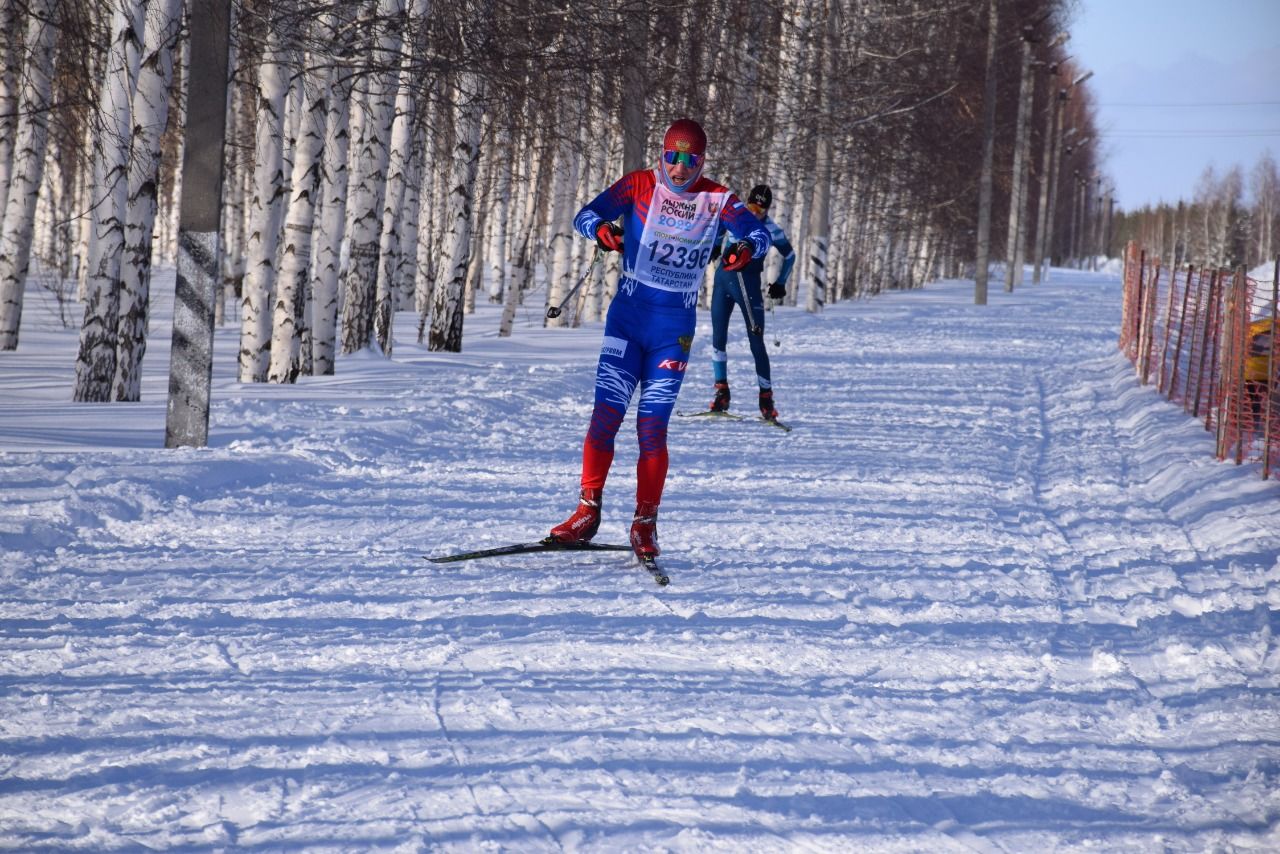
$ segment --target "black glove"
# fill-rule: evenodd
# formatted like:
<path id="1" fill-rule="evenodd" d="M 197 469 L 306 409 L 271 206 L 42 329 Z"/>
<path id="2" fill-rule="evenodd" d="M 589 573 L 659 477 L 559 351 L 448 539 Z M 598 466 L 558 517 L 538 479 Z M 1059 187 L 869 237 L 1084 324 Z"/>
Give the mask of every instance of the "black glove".
<path id="1" fill-rule="evenodd" d="M 719 259 L 721 252 L 721 244 L 717 242 L 713 247 L 709 259 L 710 262 L 714 262 Z"/>
<path id="2" fill-rule="evenodd" d="M 612 251 L 617 252 L 623 252 L 623 228 L 611 222 L 603 221 L 596 228 L 596 241 L 600 249 L 606 252 Z"/>
<path id="3" fill-rule="evenodd" d="M 774 282 L 768 286 L 768 298 L 776 300 L 782 300 L 786 295 L 786 288 L 784 284 L 778 282 Z"/>

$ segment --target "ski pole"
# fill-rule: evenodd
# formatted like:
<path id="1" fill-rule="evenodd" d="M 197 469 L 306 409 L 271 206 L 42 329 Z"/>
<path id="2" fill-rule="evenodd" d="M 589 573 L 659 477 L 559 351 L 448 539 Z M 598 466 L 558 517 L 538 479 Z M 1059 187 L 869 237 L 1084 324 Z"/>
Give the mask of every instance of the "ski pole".
<path id="1" fill-rule="evenodd" d="M 562 303 L 558 306 L 549 306 L 546 311 L 546 318 L 553 319 L 559 317 L 563 310 L 573 296 L 585 283 L 589 278 L 596 264 L 604 253 L 598 246 L 593 255 L 592 260 L 585 274 L 569 292 L 564 297 Z"/>
<path id="2" fill-rule="evenodd" d="M 749 332 L 754 335 L 763 335 L 763 329 L 755 323 L 755 319 L 751 307 L 744 280 L 741 272 L 737 272 L 736 275 L 739 286 L 741 296 L 743 300 L 743 310 L 748 320 Z"/>
<path id="3" fill-rule="evenodd" d="M 779 348 L 780 344 L 774 312 L 775 303 L 779 302 L 769 297 L 768 302 L 769 326 L 774 329 L 774 347 Z"/>

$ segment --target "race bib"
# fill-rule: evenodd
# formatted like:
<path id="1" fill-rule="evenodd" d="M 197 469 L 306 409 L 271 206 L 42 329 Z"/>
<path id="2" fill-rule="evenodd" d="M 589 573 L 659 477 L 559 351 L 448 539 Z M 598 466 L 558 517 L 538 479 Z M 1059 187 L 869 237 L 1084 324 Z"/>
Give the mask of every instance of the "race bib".
<path id="1" fill-rule="evenodd" d="M 729 192 L 684 194 L 670 191 L 660 179 L 655 186 L 632 277 L 653 288 L 695 297 L 704 269 L 709 262 L 721 210 L 729 197 Z"/>

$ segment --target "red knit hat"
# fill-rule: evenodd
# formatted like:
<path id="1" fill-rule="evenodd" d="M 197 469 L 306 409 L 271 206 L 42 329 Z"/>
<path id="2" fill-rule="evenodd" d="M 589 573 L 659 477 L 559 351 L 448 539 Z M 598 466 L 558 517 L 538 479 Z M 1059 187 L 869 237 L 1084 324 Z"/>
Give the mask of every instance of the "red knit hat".
<path id="1" fill-rule="evenodd" d="M 705 133 L 699 124 L 691 119 L 683 118 L 674 122 L 666 131 L 663 142 L 663 150 L 692 153 L 701 156 L 705 154 L 707 139 Z"/>

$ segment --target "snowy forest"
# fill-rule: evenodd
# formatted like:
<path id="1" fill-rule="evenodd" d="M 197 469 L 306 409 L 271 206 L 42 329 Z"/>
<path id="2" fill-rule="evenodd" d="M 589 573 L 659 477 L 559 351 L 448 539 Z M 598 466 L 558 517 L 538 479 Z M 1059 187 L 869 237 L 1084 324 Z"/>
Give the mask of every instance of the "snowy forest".
<path id="1" fill-rule="evenodd" d="M 333 372 L 336 355 L 371 347 L 391 357 L 393 313 L 414 311 L 419 341 L 434 350 L 460 350 L 464 317 L 479 299 L 504 304 L 506 322 L 531 290 L 556 306 L 588 267 L 592 246 L 570 230 L 575 210 L 626 171 L 652 165 L 661 128 L 683 114 L 701 121 L 711 139 L 707 174 L 738 191 L 768 181 L 777 201 L 772 213 L 800 251 L 791 299 L 813 312 L 824 305 L 1010 261 L 1009 287 L 1021 278 L 1022 264 L 1103 255 L 1111 230 L 1109 201 L 1081 198 L 1061 176 L 1095 173 L 1097 152 L 1088 92 L 1064 45 L 1071 5 L 1065 0 L 596 0 L 517 2 L 510 0 L 315 2 L 305 0 L 191 0 L 229 15 L 216 306 L 216 323 L 240 325 L 239 381 L 284 383 Z M 185 26 L 193 9 L 179 0 L 0 0 L 0 28 L 14 35 L 0 50 L 0 350 L 20 347 L 22 306 L 29 276 L 55 296 L 66 324 L 81 326 L 75 401 L 136 400 L 147 341 L 150 269 L 177 259 L 192 40 L 211 37 Z M 595 268 L 575 307 L 550 325 L 602 318 L 618 273 L 616 259 Z"/>
<path id="2" fill-rule="evenodd" d="M 1141 208 L 1130 212 L 1119 212 L 1114 220 L 1117 245 L 1133 238 L 1158 256 L 1176 264 L 1190 261 L 1225 267 L 1243 266 L 1250 269 L 1274 259 L 1279 248 L 1280 173 L 1273 155 L 1266 150 L 1247 173 L 1237 165 L 1221 171 L 1211 166 L 1205 168 L 1198 181 L 1192 199 Z"/>

